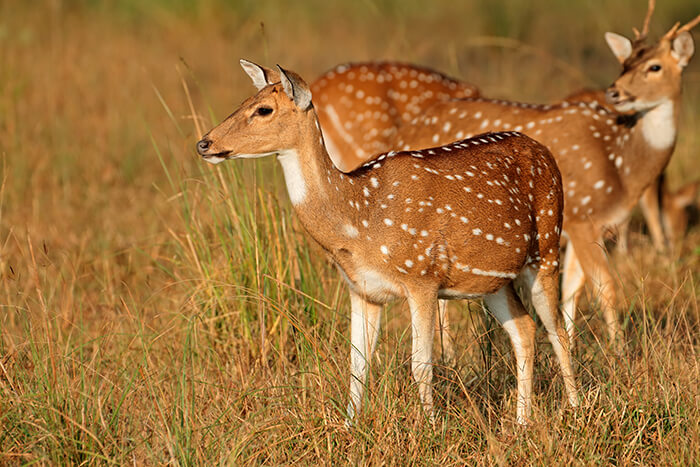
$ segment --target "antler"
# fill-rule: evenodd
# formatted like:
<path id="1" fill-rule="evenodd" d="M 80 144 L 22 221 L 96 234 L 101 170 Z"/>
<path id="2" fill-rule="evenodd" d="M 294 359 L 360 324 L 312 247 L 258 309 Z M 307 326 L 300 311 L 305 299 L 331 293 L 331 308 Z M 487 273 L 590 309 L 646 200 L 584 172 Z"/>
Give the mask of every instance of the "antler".
<path id="1" fill-rule="evenodd" d="M 683 26 L 679 28 L 676 32 L 677 34 L 686 31 L 688 31 L 700 23 L 700 15 L 698 15 L 698 16 Z"/>
<path id="2" fill-rule="evenodd" d="M 679 34 L 683 32 L 689 31 L 698 24 L 700 23 L 700 15 L 692 20 L 681 27 L 679 22 L 675 23 L 673 27 L 664 35 L 664 38 L 670 40 L 674 38 Z"/>
<path id="3" fill-rule="evenodd" d="M 645 39 L 648 33 L 650 20 L 655 8 L 655 0 L 649 0 L 647 13 L 644 21 L 643 26 L 641 33 L 635 28 L 633 28 L 636 37 L 635 38 L 636 41 L 640 41 Z"/>

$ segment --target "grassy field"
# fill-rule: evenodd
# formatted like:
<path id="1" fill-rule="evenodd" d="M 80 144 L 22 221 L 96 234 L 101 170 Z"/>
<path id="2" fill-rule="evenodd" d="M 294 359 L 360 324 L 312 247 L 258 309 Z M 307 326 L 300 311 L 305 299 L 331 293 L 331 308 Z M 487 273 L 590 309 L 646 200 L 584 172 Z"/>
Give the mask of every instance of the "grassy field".
<path id="1" fill-rule="evenodd" d="M 343 427 L 348 381 L 349 299 L 335 271 L 303 236 L 293 216 L 275 160 L 243 161 L 212 167 L 195 155 L 194 142 L 255 90 L 238 66 L 239 57 L 292 69 L 311 80 L 338 62 L 390 58 L 430 65 L 478 85 L 488 95 L 538 102 L 553 101 L 583 86 L 603 87 L 620 71 L 602 36 L 608 30 L 628 34 L 643 21 L 643 0 L 544 1 L 486 0 L 463 2 L 402 0 L 324 1 L 118 1 L 0 1 L 0 464 L 284 464 L 288 463 L 417 464 L 621 464 L 691 465 L 700 462 L 700 374 L 699 351 L 700 228 L 694 227 L 674 256 L 656 254 L 641 230 L 632 231 L 630 254 L 612 254 L 622 296 L 620 308 L 628 345 L 621 359 L 605 351 L 603 319 L 594 312 L 584 313 L 575 357 L 583 398 L 582 409 L 566 409 L 562 382 L 544 333 L 539 329 L 535 392 L 535 422 L 527 431 L 515 427 L 515 370 L 508 339 L 478 304 L 451 304 L 459 356 L 457 368 L 439 368 L 436 389 L 440 415 L 434 427 L 425 420 L 410 373 L 410 337 L 407 306 L 398 302 L 386 310 L 364 411 L 351 431 Z M 697 178 L 700 132 L 700 57 L 686 69 L 682 128 L 676 152 L 668 170 L 673 188 Z M 661 1 L 651 27 L 655 37 L 677 20 L 689 20 L 700 12 L 692 0 Z"/>

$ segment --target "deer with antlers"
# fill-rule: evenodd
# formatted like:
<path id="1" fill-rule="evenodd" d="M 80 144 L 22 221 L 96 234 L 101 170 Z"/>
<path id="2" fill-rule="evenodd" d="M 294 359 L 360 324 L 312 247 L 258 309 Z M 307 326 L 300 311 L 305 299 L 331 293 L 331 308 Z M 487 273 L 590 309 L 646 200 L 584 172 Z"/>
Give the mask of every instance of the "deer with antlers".
<path id="1" fill-rule="evenodd" d="M 339 170 L 327 152 L 308 85 L 295 73 L 281 69 L 274 71 L 243 60 L 241 64 L 259 91 L 198 142 L 197 150 L 207 162 L 277 155 L 282 166 L 289 197 L 302 226 L 331 258 L 349 285 L 351 300 L 351 377 L 348 416 L 351 420 L 360 407 L 369 362 L 378 334 L 381 305 L 392 299 L 406 297 L 410 306 L 412 327 L 412 369 L 423 406 L 433 419 L 432 378 L 433 329 L 438 298 L 454 299 L 483 296 L 487 306 L 508 332 L 516 354 L 518 387 L 517 421 L 525 424 L 531 413 L 532 370 L 534 355 L 534 324 L 515 291 L 513 281 L 521 283 L 549 332 L 563 375 L 570 404 L 577 405 L 577 393 L 568 350 L 568 339 L 558 314 L 558 256 L 563 198 L 560 175 L 550 151 L 535 141 L 517 132 L 492 133 L 430 149 L 380 154 L 365 166 L 348 173 Z"/>
<path id="2" fill-rule="evenodd" d="M 439 144 L 471 136 L 482 131 L 522 131 L 550 147 L 561 170 L 565 191 L 564 229 L 569 239 L 564 260 L 563 305 L 568 332 L 573 340 L 576 304 L 586 278 L 594 283 L 611 340 L 619 345 L 620 330 L 615 308 L 615 285 L 602 244 L 603 233 L 624 221 L 647 187 L 654 182 L 666 166 L 675 145 L 680 107 L 681 74 L 695 50 L 689 30 L 700 21 L 700 16 L 682 27 L 677 24 L 652 46 L 645 43 L 654 4 L 652 0 L 641 32 L 637 32 L 634 42 L 614 33 L 605 34 L 608 44 L 623 67 L 622 74 L 605 93 L 610 105 L 601 105 L 595 100 L 576 102 L 564 101 L 558 104 L 542 106 L 479 98 L 436 102 L 420 116 L 398 130 L 395 147 L 405 150 Z"/>

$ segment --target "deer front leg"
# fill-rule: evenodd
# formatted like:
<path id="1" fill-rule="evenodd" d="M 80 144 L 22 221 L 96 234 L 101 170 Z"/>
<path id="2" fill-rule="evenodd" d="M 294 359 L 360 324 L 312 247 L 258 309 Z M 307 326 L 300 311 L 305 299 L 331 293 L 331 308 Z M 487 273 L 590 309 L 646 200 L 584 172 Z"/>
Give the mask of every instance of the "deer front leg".
<path id="1" fill-rule="evenodd" d="M 369 362 L 376 344 L 380 324 L 381 306 L 370 303 L 355 293 L 350 292 L 351 304 L 351 348 L 350 357 L 351 363 L 350 400 L 347 410 L 348 421 L 352 420 L 361 408 L 364 386 L 367 378 Z"/>
<path id="2" fill-rule="evenodd" d="M 616 284 L 610 269 L 603 245 L 602 237 L 599 232 L 589 229 L 581 228 L 570 234 L 571 246 L 575 247 L 578 259 L 586 277 L 591 281 L 603 314 L 612 346 L 619 354 L 624 348 L 623 338 L 616 310 Z"/>
<path id="3" fill-rule="evenodd" d="M 423 292 L 409 295 L 408 300 L 411 313 L 412 331 L 412 373 L 417 384 L 420 397 L 423 407 L 430 417 L 431 423 L 435 421 L 432 390 L 432 378 L 433 374 L 432 359 L 432 353 L 435 315 L 438 307 L 437 292 L 427 293 Z"/>
<path id="4" fill-rule="evenodd" d="M 662 177 L 659 177 L 645 190 L 639 202 L 641 208 L 648 228 L 652 238 L 653 245 L 658 252 L 662 252 L 666 250 L 666 238 L 662 228 L 659 201 L 659 196 L 660 184 L 664 183 Z"/>

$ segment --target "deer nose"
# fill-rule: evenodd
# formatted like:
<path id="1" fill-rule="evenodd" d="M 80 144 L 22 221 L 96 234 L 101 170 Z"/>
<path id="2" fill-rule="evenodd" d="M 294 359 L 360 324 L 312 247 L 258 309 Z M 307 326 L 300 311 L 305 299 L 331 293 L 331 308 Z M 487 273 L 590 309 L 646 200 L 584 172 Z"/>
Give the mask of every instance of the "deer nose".
<path id="1" fill-rule="evenodd" d="M 609 88 L 606 92 L 606 100 L 610 103 L 615 103 L 619 100 L 620 96 L 620 94 L 618 90 L 614 88 Z"/>
<path id="2" fill-rule="evenodd" d="M 197 144 L 197 150 L 200 155 L 205 155 L 212 143 L 211 140 L 205 139 L 201 139 Z"/>

